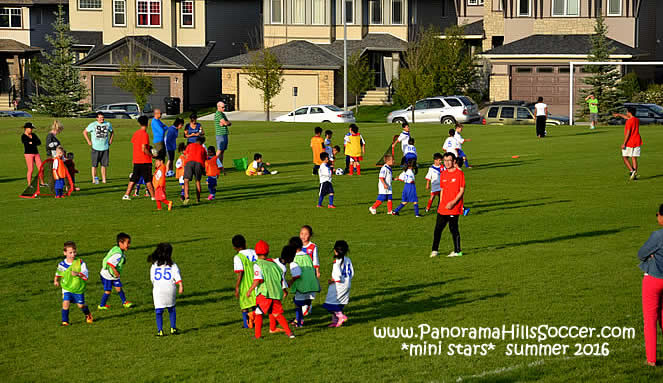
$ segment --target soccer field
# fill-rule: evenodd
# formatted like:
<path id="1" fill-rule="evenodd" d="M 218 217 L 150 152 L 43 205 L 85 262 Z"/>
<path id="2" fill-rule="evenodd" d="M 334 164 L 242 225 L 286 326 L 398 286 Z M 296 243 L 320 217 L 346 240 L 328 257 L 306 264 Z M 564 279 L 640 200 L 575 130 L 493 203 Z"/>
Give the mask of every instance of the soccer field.
<path id="1" fill-rule="evenodd" d="M 199 203 L 184 207 L 178 201 L 172 211 L 158 211 L 148 197 L 121 200 L 131 169 L 130 136 L 137 127 L 134 121 L 111 120 L 117 134 L 110 153 L 109 184 L 91 185 L 89 171 L 89 150 L 80 134 L 88 120 L 64 119 L 63 146 L 76 154 L 77 180 L 83 190 L 63 200 L 48 198 L 30 200 L 18 198 L 25 186 L 25 167 L 20 140 L 24 119 L 4 119 L 0 121 L 0 206 L 4 222 L 0 239 L 0 328 L 2 333 L 0 371 L 4 381 L 85 380 L 99 382 L 158 381 L 502 381 L 651 381 L 663 378 L 661 369 L 646 367 L 642 330 L 641 279 L 636 252 L 656 227 L 655 213 L 661 201 L 663 131 L 661 125 L 641 127 L 644 142 L 639 181 L 630 182 L 619 154 L 624 127 L 602 127 L 591 133 L 587 127 L 552 127 L 546 140 L 537 140 L 533 127 L 466 126 L 462 136 L 473 139 L 463 147 L 475 168 L 465 171 L 467 184 L 465 204 L 472 212 L 459 220 L 464 257 L 444 258 L 453 248 L 448 230 L 443 233 L 439 258 L 429 259 L 435 214 L 415 219 L 411 205 L 403 209 L 400 217 L 386 216 L 384 204 L 375 217 L 367 211 L 377 195 L 377 168 L 373 167 L 400 128 L 392 124 L 360 124 L 368 148 L 361 175 L 334 177 L 336 210 L 316 209 L 318 178 L 311 175 L 310 139 L 315 125 L 234 122 L 225 162 L 260 151 L 279 175 L 250 178 L 235 170 L 220 178 L 217 201 Z M 251 245 L 261 238 L 269 243 L 275 256 L 304 223 L 312 226 L 320 252 L 322 290 L 296 339 L 270 334 L 264 323 L 262 340 L 254 340 L 252 330 L 242 330 L 240 309 L 234 295 L 231 236 L 241 232 Z M 184 292 L 177 301 L 179 335 L 157 339 L 147 257 L 159 242 L 170 242 L 183 276 Z M 96 322 L 87 325 L 81 312 L 71 305 L 71 327 L 60 327 L 61 290 L 51 283 L 62 253 L 62 243 L 73 239 L 91 271 L 86 298 Z M 350 320 L 341 328 L 327 328 L 330 317 L 322 307 L 331 271 L 331 248 L 338 238 L 348 241 L 356 274 L 346 312 Z M 96 311 L 102 292 L 98 269 L 120 230 L 133 237 L 122 279 L 127 296 L 137 306 L 125 310 L 114 292 L 108 311 Z M 475 339 L 470 329 L 514 326 L 572 326 L 596 328 L 592 338 L 506 339 Z M 417 124 L 410 133 L 416 140 L 420 161 L 428 165 L 447 135 L 444 126 Z M 379 338 L 384 328 L 401 328 L 420 336 L 428 324 L 430 332 L 422 337 Z M 427 199 L 423 169 L 416 178 L 421 206 Z M 44 143 L 50 119 L 34 119 L 39 137 Z M 347 126 L 334 126 L 334 144 L 341 145 Z M 179 188 L 175 179 L 168 179 L 168 196 L 176 198 Z M 295 314 L 290 296 L 284 304 L 288 320 Z M 603 327 L 610 327 L 614 338 L 599 337 Z M 402 184 L 395 183 L 394 198 L 399 201 Z M 208 134 L 213 132 L 211 122 L 202 123 Z M 506 355 L 521 350 L 530 356 Z"/>

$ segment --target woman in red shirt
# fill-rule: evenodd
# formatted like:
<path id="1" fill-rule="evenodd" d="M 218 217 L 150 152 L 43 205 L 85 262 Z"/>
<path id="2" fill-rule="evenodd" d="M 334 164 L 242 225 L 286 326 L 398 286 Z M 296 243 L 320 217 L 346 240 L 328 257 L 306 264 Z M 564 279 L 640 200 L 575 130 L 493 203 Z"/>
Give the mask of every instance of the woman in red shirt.
<path id="1" fill-rule="evenodd" d="M 429 256 L 434 257 L 438 256 L 439 244 L 442 232 L 448 223 L 452 237 L 454 249 L 447 257 L 453 257 L 462 256 L 458 223 L 459 218 L 463 211 L 463 198 L 465 190 L 465 184 L 464 173 L 456 167 L 456 156 L 452 153 L 448 152 L 443 155 L 445 170 L 440 175 L 440 183 L 442 190 L 438 210 L 436 225 L 434 231 L 434 237 L 431 255 Z"/>

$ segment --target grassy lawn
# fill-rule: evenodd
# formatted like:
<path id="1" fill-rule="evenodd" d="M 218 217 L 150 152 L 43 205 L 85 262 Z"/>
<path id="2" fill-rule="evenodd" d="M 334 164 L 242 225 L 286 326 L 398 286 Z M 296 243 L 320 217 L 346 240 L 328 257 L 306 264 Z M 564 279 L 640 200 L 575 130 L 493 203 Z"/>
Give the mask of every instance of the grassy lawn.
<path id="1" fill-rule="evenodd" d="M 391 105 L 379 106 L 374 106 L 368 105 L 359 107 L 359 113 L 355 108 L 355 116 L 358 123 L 385 123 L 387 116 L 390 112 L 402 108 Z"/>
<path id="2" fill-rule="evenodd" d="M 0 327 L 2 338 L 0 370 L 6 381 L 52 381 L 67 366 L 75 377 L 100 382 L 151 381 L 501 381 L 656 381 L 663 378 L 662 369 L 646 368 L 640 299 L 641 277 L 635 252 L 657 227 L 654 215 L 661 198 L 663 152 L 654 149 L 663 145 L 662 126 L 642 126 L 644 142 L 640 181 L 629 182 L 619 152 L 623 131 L 622 127 L 602 127 L 593 132 L 581 127 L 549 128 L 550 138 L 537 141 L 533 127 L 489 127 L 468 124 L 463 135 L 473 140 L 463 146 L 475 168 L 466 171 L 467 189 L 465 204 L 472 212 L 460 222 L 464 257 L 429 259 L 435 214 L 416 219 L 409 205 L 398 216 L 370 215 L 367 209 L 377 195 L 377 168 L 372 167 L 399 131 L 395 124 L 359 124 L 367 145 L 363 175 L 335 177 L 337 210 L 316 209 L 318 181 L 311 173 L 310 139 L 314 125 L 235 122 L 232 127 L 227 161 L 260 151 L 279 175 L 251 178 L 234 171 L 219 180 L 218 200 L 158 213 L 148 197 L 121 201 L 131 167 L 130 137 L 136 127 L 135 121 L 113 121 L 117 136 L 110 153 L 109 184 L 91 185 L 89 171 L 89 150 L 80 134 L 88 120 L 65 119 L 61 142 L 75 154 L 81 191 L 63 200 L 18 198 L 25 185 L 25 168 L 20 141 L 22 119 L 0 119 L 0 164 L 0 207 L 5 218 L 0 237 Z M 328 329 L 329 317 L 322 307 L 327 289 L 325 282 L 304 328 L 296 330 L 296 340 L 263 329 L 264 340 L 254 341 L 251 331 L 242 329 L 239 306 L 233 295 L 232 236 L 242 232 L 251 244 L 264 238 L 277 254 L 290 236 L 297 235 L 302 224 L 312 225 L 320 251 L 322 281 L 330 277 L 332 244 L 339 239 L 348 240 L 355 269 L 346 327 Z M 538 344 L 537 340 L 480 340 L 467 337 L 436 339 L 392 339 L 375 337 L 376 328 L 401 326 L 418 330 L 420 323 L 436 327 L 509 327 L 513 324 L 635 328 L 634 339 L 550 339 L 540 343 L 571 345 L 565 356 L 506 356 L 508 344 Z M 147 255 L 162 241 L 171 242 L 184 279 L 184 294 L 177 300 L 178 326 L 184 334 L 156 339 Z M 61 290 L 51 283 L 62 254 L 62 243 L 73 239 L 91 271 L 86 297 L 96 321 L 86 325 L 79 310 L 71 309 L 72 327 L 60 328 Z M 123 310 L 116 294 L 110 298 L 111 311 L 96 311 L 102 292 L 98 271 L 119 230 L 132 234 L 133 241 L 122 278 L 127 296 L 137 307 Z M 413 126 L 421 161 L 427 163 L 447 135 L 439 124 Z M 491 343 L 496 347 L 484 355 L 447 355 L 449 344 L 478 345 Z M 441 344 L 443 355 L 411 356 L 401 344 Z M 576 344 L 607 344 L 608 356 L 575 356 Z M 43 142 L 52 119 L 33 119 Z M 424 170 L 416 177 L 420 202 L 426 203 Z M 440 253 L 452 251 L 450 236 L 444 231 Z M 168 179 L 168 195 L 176 198 L 179 189 L 174 179 Z M 347 127 L 335 126 L 334 143 L 340 144 Z M 293 303 L 288 297 L 284 303 L 287 318 L 293 318 Z M 394 194 L 398 201 L 403 186 L 395 183 Z M 203 122 L 207 132 L 213 132 L 211 122 Z"/>

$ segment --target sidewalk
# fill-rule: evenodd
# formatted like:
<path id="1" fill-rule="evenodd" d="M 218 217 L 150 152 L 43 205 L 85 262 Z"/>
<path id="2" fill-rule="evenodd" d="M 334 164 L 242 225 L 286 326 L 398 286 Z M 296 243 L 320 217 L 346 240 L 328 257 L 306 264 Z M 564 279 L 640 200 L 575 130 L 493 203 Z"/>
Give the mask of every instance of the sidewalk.
<path id="1" fill-rule="evenodd" d="M 266 113 L 264 112 L 255 112 L 234 111 L 230 112 L 225 112 L 230 121 L 265 121 Z M 271 111 L 270 114 L 270 119 L 274 120 L 273 119 L 279 116 L 289 113 L 287 110 L 286 112 L 280 111 Z M 214 114 L 210 114 L 201 117 L 197 120 L 204 121 L 214 121 Z"/>

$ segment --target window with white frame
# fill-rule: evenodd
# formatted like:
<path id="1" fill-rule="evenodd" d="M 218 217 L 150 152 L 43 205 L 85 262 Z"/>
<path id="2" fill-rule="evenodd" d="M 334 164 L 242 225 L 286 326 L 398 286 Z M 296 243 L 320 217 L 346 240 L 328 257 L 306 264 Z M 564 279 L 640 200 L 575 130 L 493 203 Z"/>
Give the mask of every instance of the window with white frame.
<path id="1" fill-rule="evenodd" d="M 370 24 L 382 24 L 382 0 L 369 0 L 369 20 Z"/>
<path id="2" fill-rule="evenodd" d="M 306 24 L 306 0 L 292 0 L 292 24 Z"/>
<path id="3" fill-rule="evenodd" d="M 354 13 L 355 9 L 354 4 L 354 0 L 343 0 L 345 5 L 346 17 L 345 22 L 348 24 L 354 24 Z"/>
<path id="4" fill-rule="evenodd" d="M 392 0 L 392 21 L 391 19 L 392 24 L 402 24 L 404 23 L 403 8 L 403 0 Z"/>
<path id="5" fill-rule="evenodd" d="M 22 28 L 22 15 L 21 8 L 0 8 L 0 28 Z"/>
<path id="6" fill-rule="evenodd" d="M 518 16 L 531 16 L 531 0 L 518 0 Z"/>
<path id="7" fill-rule="evenodd" d="M 467 0 L 467 4 L 471 6 L 479 5 L 483 5 L 484 4 L 484 0 Z"/>
<path id="8" fill-rule="evenodd" d="M 194 0 L 183 0 L 181 3 L 181 27 L 194 27 Z"/>
<path id="9" fill-rule="evenodd" d="M 326 24 L 325 0 L 312 0 L 312 24 L 318 24 L 316 25 Z"/>
<path id="10" fill-rule="evenodd" d="M 579 16 L 579 0 L 553 0 L 552 7 L 552 16 Z"/>
<path id="11" fill-rule="evenodd" d="M 102 0 L 78 0 L 78 8 L 83 10 L 87 9 L 91 9 L 98 10 L 102 9 Z"/>
<path id="12" fill-rule="evenodd" d="M 161 26 L 161 0 L 137 0 L 137 25 L 143 27 L 157 27 Z"/>
<path id="13" fill-rule="evenodd" d="M 113 26 L 126 26 L 126 0 L 113 0 Z"/>
<path id="14" fill-rule="evenodd" d="M 282 24 L 283 22 L 283 0 L 271 0 L 271 23 L 274 24 Z"/>
<path id="15" fill-rule="evenodd" d="M 621 16 L 621 12 L 622 0 L 608 0 L 608 4 L 607 15 L 610 16 Z"/>

